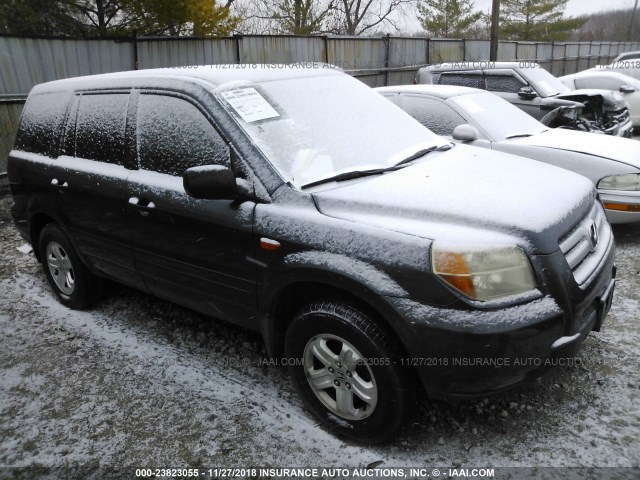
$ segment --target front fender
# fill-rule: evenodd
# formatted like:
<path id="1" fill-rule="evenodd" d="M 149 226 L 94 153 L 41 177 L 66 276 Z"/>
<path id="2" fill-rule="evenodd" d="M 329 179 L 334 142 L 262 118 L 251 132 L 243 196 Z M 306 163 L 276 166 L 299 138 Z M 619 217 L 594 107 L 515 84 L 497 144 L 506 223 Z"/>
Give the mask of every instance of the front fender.
<path id="1" fill-rule="evenodd" d="M 275 318 L 275 313 L 278 302 L 289 288 L 303 284 L 313 284 L 321 288 L 325 287 L 341 291 L 350 297 L 354 297 L 375 311 L 404 343 L 406 335 L 402 320 L 386 298 L 405 298 L 410 295 L 385 272 L 366 262 L 343 255 L 320 251 L 305 251 L 289 254 L 269 266 L 260 283 L 258 295 L 259 311 L 259 329 L 263 336 L 268 352 L 272 355 L 278 355 L 284 329 L 280 328 L 290 319 Z"/>

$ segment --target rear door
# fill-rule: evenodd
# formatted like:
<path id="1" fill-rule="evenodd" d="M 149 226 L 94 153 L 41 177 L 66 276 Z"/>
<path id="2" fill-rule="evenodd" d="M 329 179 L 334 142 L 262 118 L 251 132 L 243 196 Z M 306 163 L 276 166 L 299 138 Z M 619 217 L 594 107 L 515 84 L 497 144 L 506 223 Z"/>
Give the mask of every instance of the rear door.
<path id="1" fill-rule="evenodd" d="M 101 92 L 80 92 L 75 95 L 68 112 L 62 136 L 60 153 L 50 173 L 52 187 L 58 190 L 59 216 L 74 241 L 76 247 L 86 262 L 103 274 L 125 284 L 138 288 L 143 288 L 143 283 L 133 264 L 131 232 L 127 225 L 125 213 L 126 201 L 125 182 L 135 159 L 130 148 L 133 132 L 127 122 L 130 94 L 128 90 Z"/>
<path id="2" fill-rule="evenodd" d="M 230 166 L 230 148 L 217 131 L 205 109 L 188 97 L 171 92 L 143 91 L 137 98 L 137 156 L 139 169 L 128 179 L 128 217 L 134 233 L 135 262 L 150 291 L 156 295 L 216 317 L 252 327 L 256 310 L 256 266 L 246 259 L 252 256 L 252 228 L 255 203 L 248 201 L 241 202 L 230 200 L 199 200 L 189 197 L 183 189 L 182 174 L 189 167 L 209 165 Z"/>

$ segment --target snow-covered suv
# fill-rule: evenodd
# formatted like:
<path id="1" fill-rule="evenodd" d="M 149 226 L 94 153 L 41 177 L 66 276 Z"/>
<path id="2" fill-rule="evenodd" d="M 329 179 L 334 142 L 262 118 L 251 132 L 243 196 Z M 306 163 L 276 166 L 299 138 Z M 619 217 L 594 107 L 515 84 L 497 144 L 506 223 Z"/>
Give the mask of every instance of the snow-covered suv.
<path id="1" fill-rule="evenodd" d="M 293 381 L 310 409 L 335 432 L 368 443 L 388 440 L 409 416 L 415 392 L 422 387 L 431 398 L 468 397 L 508 388 L 542 373 L 556 356 L 572 355 L 589 331 L 598 330 L 609 309 L 614 285 L 613 236 L 591 182 L 571 172 L 487 150 L 448 143 L 356 79 L 327 66 L 224 65 L 194 68 L 147 70 L 56 81 L 34 87 L 27 100 L 8 167 L 16 226 L 30 242 L 59 301 L 72 308 L 87 307 L 100 292 L 100 279 L 108 278 L 221 319 L 261 332 L 270 355 L 287 360 Z"/>

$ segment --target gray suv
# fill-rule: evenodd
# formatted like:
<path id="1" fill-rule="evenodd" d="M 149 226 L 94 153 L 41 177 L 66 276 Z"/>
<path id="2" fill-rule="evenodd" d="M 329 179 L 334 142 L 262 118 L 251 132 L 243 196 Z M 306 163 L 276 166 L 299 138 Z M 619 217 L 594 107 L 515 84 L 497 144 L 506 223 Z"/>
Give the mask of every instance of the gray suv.
<path id="1" fill-rule="evenodd" d="M 58 300 L 71 308 L 86 308 L 99 296 L 103 279 L 110 279 L 220 319 L 261 332 L 270 355 L 283 361 L 309 410 L 335 433 L 368 443 L 390 440 L 409 415 L 418 391 L 434 398 L 457 398 L 482 395 L 514 386 L 544 373 L 554 358 L 574 355 L 585 336 L 600 328 L 610 306 L 614 284 L 614 240 L 591 181 L 570 172 L 487 150 L 448 143 L 356 79 L 325 65 L 301 66 L 224 65 L 194 68 L 147 70 L 56 81 L 34 87 L 25 106 L 7 170 L 14 200 L 13 216 L 20 233 L 30 241 Z"/>

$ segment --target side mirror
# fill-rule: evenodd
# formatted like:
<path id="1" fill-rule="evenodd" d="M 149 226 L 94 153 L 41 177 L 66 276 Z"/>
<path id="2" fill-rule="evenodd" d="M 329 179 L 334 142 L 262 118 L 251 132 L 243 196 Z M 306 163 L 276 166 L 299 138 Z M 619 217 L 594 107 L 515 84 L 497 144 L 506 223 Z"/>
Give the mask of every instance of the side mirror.
<path id="1" fill-rule="evenodd" d="M 518 95 L 522 98 L 530 100 L 536 98 L 538 95 L 533 89 L 532 87 L 528 86 L 527 87 L 523 87 L 518 91 Z"/>
<path id="2" fill-rule="evenodd" d="M 628 85 L 622 85 L 619 91 L 622 93 L 628 94 L 633 93 L 635 92 L 635 88 L 632 87 Z"/>
<path id="3" fill-rule="evenodd" d="M 478 132 L 474 126 L 467 124 L 457 125 L 453 131 L 452 134 L 453 139 L 465 142 L 477 140 L 479 136 Z"/>
<path id="4" fill-rule="evenodd" d="M 214 165 L 201 166 L 189 168 L 183 174 L 183 185 L 186 192 L 189 196 L 198 199 L 225 199 L 234 200 L 240 198 L 235 175 L 230 168 Z"/>

